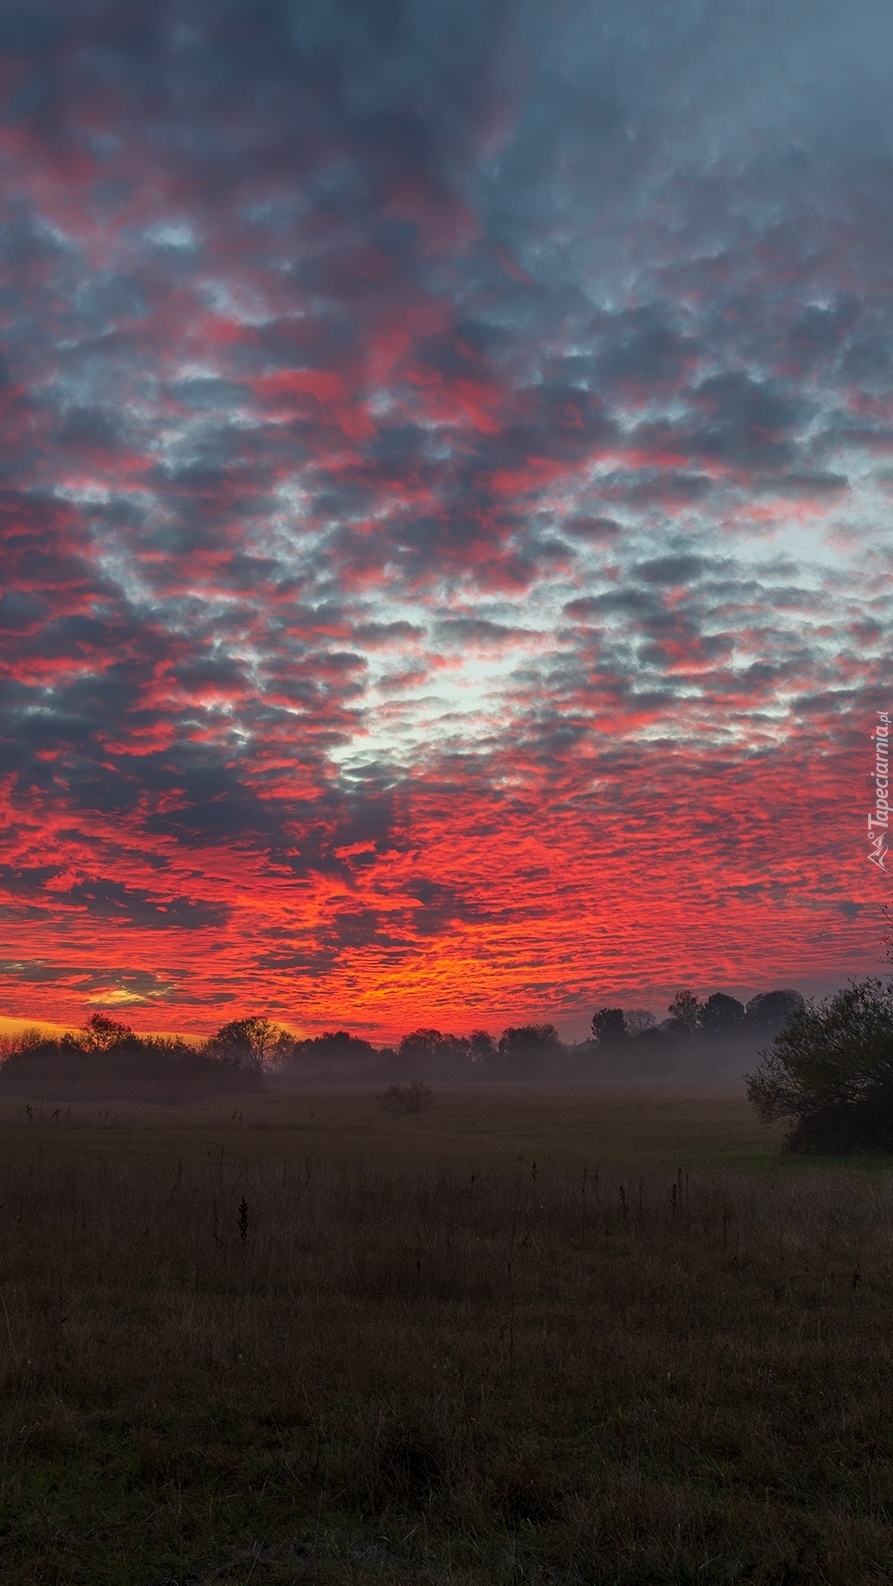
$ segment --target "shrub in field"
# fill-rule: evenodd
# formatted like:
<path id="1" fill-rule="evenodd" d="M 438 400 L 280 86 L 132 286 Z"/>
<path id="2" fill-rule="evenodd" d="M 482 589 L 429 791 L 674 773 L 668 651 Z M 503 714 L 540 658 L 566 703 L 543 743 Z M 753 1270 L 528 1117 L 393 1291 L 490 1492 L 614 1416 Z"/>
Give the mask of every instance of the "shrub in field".
<path id="1" fill-rule="evenodd" d="M 376 1099 L 383 1110 L 400 1115 L 404 1115 L 417 1113 L 432 1105 L 434 1099 L 430 1087 L 417 1080 L 407 1086 L 393 1085 L 386 1091 L 379 1094 Z"/>
<path id="2" fill-rule="evenodd" d="M 871 978 L 840 991 L 817 1006 L 803 1004 L 763 1054 L 760 1067 L 747 1078 L 749 1098 L 763 1122 L 786 1119 L 792 1123 L 784 1143 L 787 1150 L 808 1153 L 893 1152 L 893 985 Z"/>

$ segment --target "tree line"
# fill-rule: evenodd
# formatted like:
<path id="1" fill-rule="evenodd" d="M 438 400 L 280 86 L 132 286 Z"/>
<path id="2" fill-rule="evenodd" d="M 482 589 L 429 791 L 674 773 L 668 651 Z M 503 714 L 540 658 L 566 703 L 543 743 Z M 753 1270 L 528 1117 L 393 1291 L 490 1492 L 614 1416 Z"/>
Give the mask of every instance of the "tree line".
<path id="1" fill-rule="evenodd" d="M 597 1075 L 605 1058 L 626 1058 L 634 1068 L 637 1059 L 669 1057 L 691 1050 L 693 1046 L 771 1039 L 804 1005 L 804 998 L 794 990 L 782 989 L 759 994 L 745 1005 L 725 994 L 715 993 L 702 1002 L 691 990 L 679 991 L 668 1006 L 668 1016 L 659 1023 L 649 1011 L 602 1007 L 593 1013 L 589 1038 L 573 1045 L 563 1042 L 554 1023 L 531 1023 L 507 1026 L 498 1037 L 482 1028 L 461 1036 L 424 1025 L 406 1034 L 397 1045 L 379 1047 L 342 1029 L 301 1040 L 268 1018 L 256 1016 L 227 1023 L 207 1042 L 206 1051 L 248 1069 L 295 1078 L 304 1073 L 342 1072 L 349 1077 L 508 1080 Z"/>
<path id="2" fill-rule="evenodd" d="M 461 1036 L 424 1025 L 411 1031 L 395 1045 L 378 1046 L 342 1028 L 301 1039 L 267 1016 L 255 1015 L 227 1022 L 203 1043 L 140 1035 L 126 1024 L 97 1012 L 83 1028 L 54 1039 L 35 1029 L 7 1042 L 0 1069 L 0 1093 L 19 1094 L 26 1090 L 63 1100 L 126 1099 L 188 1101 L 206 1095 L 251 1090 L 309 1080 L 404 1083 L 415 1080 L 428 1082 L 566 1080 L 659 1073 L 685 1057 L 772 1038 L 804 1004 L 796 991 L 778 990 L 760 994 L 745 1005 L 720 992 L 703 1001 L 685 989 L 675 995 L 662 1022 L 643 1010 L 599 1007 L 593 1015 L 588 1039 L 571 1045 L 562 1041 L 555 1024 L 532 1022 L 507 1026 L 498 1037 L 482 1028 Z"/>
<path id="3" fill-rule="evenodd" d="M 386 1082 L 380 1101 L 394 1110 L 414 1111 L 430 1099 L 429 1082 L 596 1079 L 673 1073 L 674 1061 L 703 1057 L 705 1074 L 724 1049 L 738 1062 L 749 1045 L 761 1061 L 746 1078 L 750 1100 L 763 1122 L 786 1122 L 785 1149 L 805 1153 L 893 1152 L 893 984 L 871 979 L 852 984 L 815 1005 L 788 988 L 762 993 L 744 1004 L 721 992 L 701 1000 L 689 990 L 677 992 L 660 1024 L 647 1012 L 601 1006 L 593 1014 L 589 1039 L 571 1046 L 562 1042 L 553 1023 L 509 1025 L 497 1039 L 483 1028 L 462 1037 L 424 1026 L 411 1031 L 395 1046 L 377 1047 L 343 1029 L 301 1039 L 264 1015 L 229 1021 L 204 1043 L 138 1034 L 125 1024 L 97 1012 L 81 1030 L 54 1039 L 35 1029 L 0 1043 L 0 1093 L 56 1103 L 125 1100 L 186 1104 L 212 1096 L 238 1096 L 300 1081 Z"/>
<path id="4" fill-rule="evenodd" d="M 261 1072 L 227 1054 L 214 1051 L 210 1042 L 198 1047 L 182 1039 L 139 1035 L 126 1025 L 97 1012 L 82 1029 L 53 1038 L 35 1028 L 0 1043 L 0 1094 L 63 1102 L 98 1102 L 110 1099 L 187 1104 L 214 1095 L 238 1095 L 264 1089 Z"/>
<path id="5" fill-rule="evenodd" d="M 780 989 L 758 994 L 745 1004 L 725 993 L 714 993 L 703 1002 L 689 989 L 678 991 L 668 1007 L 668 1016 L 659 1024 L 650 1012 L 603 1006 L 595 1011 L 592 1021 L 592 1040 L 601 1048 L 616 1047 L 632 1039 L 660 1042 L 663 1037 L 676 1042 L 698 1038 L 709 1041 L 747 1040 L 773 1037 L 805 1007 L 805 1000 L 796 990 Z"/>

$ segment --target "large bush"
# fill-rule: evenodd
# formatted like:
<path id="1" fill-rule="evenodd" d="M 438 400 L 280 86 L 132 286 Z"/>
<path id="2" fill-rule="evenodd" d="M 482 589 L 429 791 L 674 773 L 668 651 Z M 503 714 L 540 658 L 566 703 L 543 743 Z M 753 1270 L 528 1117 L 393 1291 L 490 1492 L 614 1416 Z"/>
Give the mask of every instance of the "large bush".
<path id="1" fill-rule="evenodd" d="M 760 1067 L 747 1078 L 749 1098 L 762 1121 L 790 1120 L 785 1149 L 806 1153 L 893 1152 L 893 985 L 871 978 L 837 993 L 817 1006 L 806 1004 L 799 1008 L 763 1054 Z"/>

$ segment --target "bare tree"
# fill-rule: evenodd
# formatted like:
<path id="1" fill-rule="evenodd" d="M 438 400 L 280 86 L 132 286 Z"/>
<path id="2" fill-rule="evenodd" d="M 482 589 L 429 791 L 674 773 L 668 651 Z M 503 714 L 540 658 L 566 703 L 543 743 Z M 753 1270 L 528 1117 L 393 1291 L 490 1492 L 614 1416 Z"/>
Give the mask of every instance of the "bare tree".
<path id="1" fill-rule="evenodd" d="M 624 1012 L 624 1018 L 628 1034 L 634 1037 L 656 1028 L 656 1020 L 654 1014 L 648 1009 L 631 1009 Z"/>
<path id="2" fill-rule="evenodd" d="M 231 1061 L 246 1069 L 260 1070 L 290 1054 L 295 1041 L 284 1028 L 265 1017 L 252 1016 L 227 1023 L 208 1041 L 206 1050 L 210 1055 Z"/>

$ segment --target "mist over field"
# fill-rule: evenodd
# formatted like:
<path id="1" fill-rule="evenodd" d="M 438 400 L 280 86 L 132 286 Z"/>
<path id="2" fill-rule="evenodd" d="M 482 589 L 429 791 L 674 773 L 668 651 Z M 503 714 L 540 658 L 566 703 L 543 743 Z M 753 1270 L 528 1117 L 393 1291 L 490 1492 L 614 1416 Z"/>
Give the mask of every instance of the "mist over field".
<path id="1" fill-rule="evenodd" d="M 377 1047 L 344 1029 L 302 1039 L 263 1016 L 227 1022 L 207 1042 L 191 1044 L 178 1037 L 143 1037 L 119 1020 L 95 1013 L 83 1028 L 55 1038 L 35 1027 L 5 1038 L 0 1060 L 0 1094 L 36 1097 L 42 1102 L 124 1100 L 182 1104 L 216 1095 L 288 1090 L 312 1084 L 389 1084 L 391 1106 L 412 1111 L 431 1103 L 430 1084 L 554 1083 L 653 1081 L 741 1078 L 747 1066 L 754 1067 L 762 1050 L 804 1007 L 803 999 L 791 989 L 758 994 L 746 1006 L 722 993 L 701 1002 L 691 991 L 678 992 L 660 1026 L 648 1011 L 599 1008 L 592 1017 L 589 1040 L 568 1046 L 552 1024 L 511 1025 L 497 1038 L 481 1028 L 463 1037 L 424 1027 L 408 1033 L 397 1046 Z"/>

